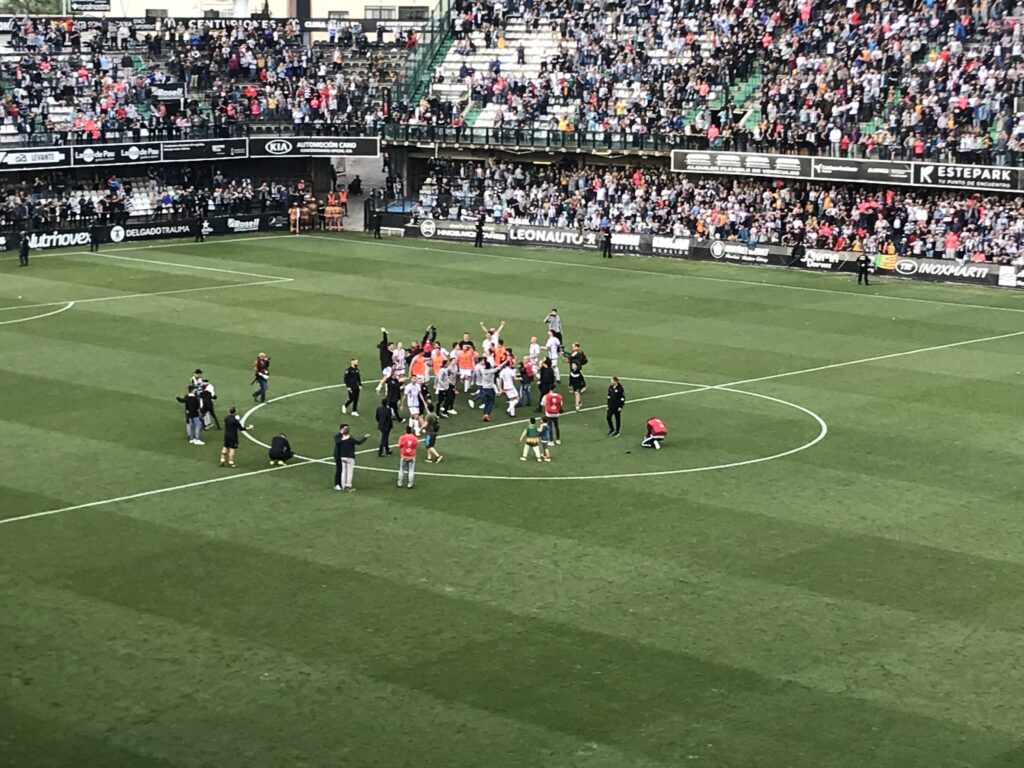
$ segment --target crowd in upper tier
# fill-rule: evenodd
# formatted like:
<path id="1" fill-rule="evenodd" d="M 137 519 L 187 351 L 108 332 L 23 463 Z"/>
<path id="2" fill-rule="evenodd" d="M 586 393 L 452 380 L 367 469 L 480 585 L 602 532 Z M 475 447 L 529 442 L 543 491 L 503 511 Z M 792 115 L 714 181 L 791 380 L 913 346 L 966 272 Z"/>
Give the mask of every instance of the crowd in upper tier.
<path id="1" fill-rule="evenodd" d="M 831 185 L 726 177 L 687 177 L 654 167 L 586 166 L 576 168 L 489 161 L 482 162 L 435 160 L 415 214 L 422 217 L 458 218 L 481 211 L 496 222 L 522 222 L 553 227 L 670 234 L 679 237 L 730 240 L 751 244 L 766 243 L 929 257 L 1024 262 L 1024 197 L 1017 195 L 971 194 L 902 187 Z"/>
<path id="2" fill-rule="evenodd" d="M 1016 164 L 1024 159 L 1024 11 L 1005 0 L 849 0 L 842 3 L 788 0 L 455 0 L 450 23 L 454 38 L 449 57 L 464 61 L 452 78 L 478 107 L 493 107 L 494 126 L 654 138 L 681 146 Z M 89 141 L 153 133 L 165 137 L 232 135 L 260 123 L 281 123 L 300 133 L 362 133 L 379 131 L 386 122 L 473 128 L 473 112 L 465 101 L 434 97 L 409 100 L 416 89 L 402 86 L 402 69 L 419 42 L 414 27 L 380 25 L 367 34 L 359 22 L 332 22 L 328 39 L 309 40 L 292 20 L 163 22 L 157 31 L 139 32 L 127 22 L 104 22 L 99 27 L 57 18 L 14 20 L 1 65 L 0 133 L 7 139 L 45 143 L 39 136 Z M 183 106 L 154 97 L 154 88 L 167 81 L 186 83 L 190 93 Z M 525 45 L 533 40 L 554 41 L 555 49 Z M 497 53 L 516 50 L 515 63 Z"/>
<path id="3" fill-rule="evenodd" d="M 371 41 L 358 23 L 332 26 L 327 39 L 307 46 L 293 21 L 203 24 L 166 21 L 160 29 L 142 34 L 127 23 L 106 23 L 95 29 L 69 19 L 27 19 L 13 22 L 7 49 L 14 52 L 0 57 L 0 82 L 7 83 L 0 106 L 0 133 L 6 140 L 45 144 L 74 141 L 133 140 L 149 135 L 161 138 L 188 138 L 242 135 L 255 123 L 290 123 L 296 132 L 373 133 L 386 112 L 385 101 L 415 40 L 415 29 L 379 27 Z M 182 83 L 187 89 L 184 101 L 163 95 Z"/>

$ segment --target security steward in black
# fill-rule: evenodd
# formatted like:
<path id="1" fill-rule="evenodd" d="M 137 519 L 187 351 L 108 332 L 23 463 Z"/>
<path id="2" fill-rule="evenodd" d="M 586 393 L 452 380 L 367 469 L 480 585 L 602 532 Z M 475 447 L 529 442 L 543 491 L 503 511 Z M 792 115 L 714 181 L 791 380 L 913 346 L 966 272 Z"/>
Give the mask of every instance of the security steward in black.
<path id="1" fill-rule="evenodd" d="M 378 211 L 374 210 L 371 215 L 371 219 L 373 228 L 373 235 L 374 239 L 382 239 L 381 233 L 382 217 Z"/>
<path id="2" fill-rule="evenodd" d="M 382 457 L 386 455 L 390 455 L 392 451 L 389 446 L 389 436 L 394 424 L 392 408 L 385 398 L 377 408 L 375 413 L 375 417 L 380 435 L 380 442 L 378 450 L 378 457 Z"/>
<path id="3" fill-rule="evenodd" d="M 402 385 L 396 371 L 392 371 L 391 375 L 385 382 L 386 401 L 388 405 L 392 410 L 395 419 L 400 421 L 401 417 L 399 409 L 399 402 L 401 398 L 402 390 Z"/>
<path id="4" fill-rule="evenodd" d="M 621 413 L 625 403 L 625 398 L 624 389 L 616 377 L 612 377 L 611 382 L 608 388 L 606 421 L 609 427 L 609 431 L 608 436 L 619 436 L 621 425 Z"/>
<path id="5" fill-rule="evenodd" d="M 19 246 L 19 266 L 28 266 L 29 262 L 29 241 L 27 232 L 22 232 L 21 234 Z"/>
<path id="6" fill-rule="evenodd" d="M 482 214 L 478 216 L 476 223 L 475 232 L 474 247 L 479 248 L 483 248 L 484 230 L 484 217 Z"/>
<path id="7" fill-rule="evenodd" d="M 98 252 L 104 235 L 104 229 L 98 222 L 94 222 L 90 228 L 90 237 L 89 252 Z"/>
<path id="8" fill-rule="evenodd" d="M 866 253 L 861 253 L 856 260 L 856 263 L 858 271 L 858 286 L 862 283 L 865 285 L 869 285 L 869 268 L 871 261 Z"/>
<path id="9" fill-rule="evenodd" d="M 342 408 L 342 412 L 345 413 L 347 408 L 351 406 L 351 412 L 353 416 L 358 416 L 358 406 L 362 381 L 357 359 L 351 359 L 349 367 L 345 370 L 343 381 L 346 388 L 348 397 Z"/>
<path id="10" fill-rule="evenodd" d="M 612 258 L 612 235 L 610 230 L 606 230 L 603 235 L 602 242 L 602 258 Z"/>
<path id="11" fill-rule="evenodd" d="M 204 222 L 202 215 L 197 214 L 193 216 L 192 223 L 192 228 L 194 236 L 194 242 L 200 243 L 205 241 Z"/>

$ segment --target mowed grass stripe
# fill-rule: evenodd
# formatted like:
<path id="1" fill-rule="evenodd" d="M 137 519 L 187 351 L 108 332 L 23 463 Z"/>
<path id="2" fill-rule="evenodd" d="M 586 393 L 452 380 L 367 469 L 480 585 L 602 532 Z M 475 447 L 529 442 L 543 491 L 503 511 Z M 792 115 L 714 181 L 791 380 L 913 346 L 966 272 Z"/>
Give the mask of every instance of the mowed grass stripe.
<path id="1" fill-rule="evenodd" d="M 283 649 L 252 631 L 247 638 L 206 629 L 193 622 L 181 622 L 45 585 L 28 585 L 24 595 L 36 620 L 8 625 L 8 637 L 27 647 L 18 664 L 17 678 L 38 686 L 67 684 L 65 668 L 116 668 L 127 660 L 154 668 L 149 685 L 141 686 L 129 675 L 107 680 L 109 697 L 88 684 L 68 689 L 64 703 L 46 702 L 32 695 L 32 687 L 17 686 L 7 702 L 16 722 L 27 727 L 8 737 L 16 749 L 6 752 L 19 765 L 42 764 L 31 756 L 56 751 L 68 757 L 65 746 L 54 749 L 54 725 L 81 754 L 75 755 L 75 765 L 108 766 L 111 755 L 133 756 L 132 765 L 167 764 L 195 766 L 361 765 L 364 751 L 387 765 L 410 765 L 409 745 L 416 744 L 414 764 L 464 766 L 525 764 L 558 768 L 585 754 L 588 766 L 661 768 L 664 763 L 475 708 L 444 701 L 424 693 L 375 679 L 360 672 L 358 660 L 324 659 Z M 132 625 L 146 640 L 147 652 L 111 641 L 107 628 Z M 74 644 L 69 648 L 61 638 L 37 635 L 39 627 L 71 617 L 75 620 Z M 223 737 L 226 730 L 246 740 L 243 746 Z M 298 716 L 306 723 L 300 730 L 284 726 Z M 234 701 L 232 709 L 220 706 L 222 697 Z M 321 638 L 335 626 L 329 621 Z M 291 700 L 301 691 L 301 704 Z"/>
<path id="2" fill-rule="evenodd" d="M 861 652 L 904 650 L 915 641 L 905 633 L 909 615 L 844 601 L 844 627 L 831 621 L 814 630 L 831 604 L 801 590 L 781 589 L 760 580 L 729 577 L 716 572 L 629 557 L 628 553 L 580 547 L 577 542 L 529 538 L 498 526 L 462 528 L 446 540 L 435 514 L 414 506 L 406 511 L 413 519 L 381 527 L 381 519 L 352 521 L 345 527 L 364 541 L 358 551 L 340 544 L 341 530 L 319 537 L 314 546 L 282 531 L 273 551 L 240 542 L 252 529 L 251 521 L 239 530 L 176 532 L 190 542 L 144 559 L 168 591 L 145 595 L 138 585 L 112 579 L 105 569 L 75 572 L 68 587 L 85 595 L 243 638 L 272 604 L 280 620 L 262 628 L 263 641 L 289 652 L 319 660 L 359 660 L 364 674 L 541 725 L 552 722 L 540 709 L 561 689 L 587 704 L 579 710 L 561 710 L 568 723 L 548 726 L 584 738 L 599 738 L 658 758 L 661 745 L 636 742 L 651 709 L 660 716 L 696 704 L 693 698 L 725 696 L 727 708 L 749 724 L 753 713 L 743 710 L 746 696 L 795 699 L 803 715 L 844 721 L 853 729 L 885 723 L 936 734 L 957 723 L 961 740 L 975 716 L 995 717 L 1007 739 L 1014 729 L 1003 708 L 1009 695 L 1002 666 L 983 681 L 956 678 L 948 686 L 967 686 L 961 696 L 984 692 L 989 702 L 983 711 L 962 712 L 942 701 L 920 709 L 889 699 L 891 684 L 880 670 L 837 696 L 834 680 L 820 690 L 824 658 L 796 654 L 796 638 L 809 632 L 827 647 L 842 642 Z M 211 594 L 198 611 L 173 583 L 183 564 L 194 563 Z M 497 550 L 519 566 L 505 581 L 479 583 L 479 568 Z M 964 625 L 920 624 L 943 665 L 942 636 L 956 649 L 962 638 Z M 992 630 L 974 630 L 977 647 L 1005 654 L 1016 637 Z M 764 641 L 786 633 L 795 642 L 788 661 L 764 658 Z M 247 571 L 258 562 L 267 583 L 243 605 L 231 598 L 248 583 Z M 321 630 L 303 638 L 290 631 L 290 623 L 304 615 L 324 616 Z M 904 670 L 908 692 L 933 672 L 924 660 L 919 671 Z M 405 561 L 401 568 L 385 566 L 379 556 L 388 543 Z M 543 659 L 562 659 L 562 672 L 531 673 Z M 630 691 L 637 685 L 661 690 L 654 698 L 630 700 Z M 800 675 L 808 667 L 820 682 L 805 689 Z M 686 627 L 665 623 L 665 615 L 686 614 Z M 765 677 L 747 666 L 755 659 L 774 671 Z M 802 729 L 789 722 L 790 731 L 775 736 L 798 741 Z M 723 650 L 717 638 L 747 634 Z M 378 600 L 393 608 L 383 621 Z M 206 536 L 226 534 L 232 539 L 210 542 Z M 452 549 L 460 552 L 456 570 L 451 568 Z M 452 688 L 464 675 L 477 682 Z M 345 609 L 329 616 L 328 603 Z M 372 545 L 366 525 L 378 532 Z M 516 682 L 530 690 L 516 696 Z M 754 728 L 766 742 L 770 734 Z"/>

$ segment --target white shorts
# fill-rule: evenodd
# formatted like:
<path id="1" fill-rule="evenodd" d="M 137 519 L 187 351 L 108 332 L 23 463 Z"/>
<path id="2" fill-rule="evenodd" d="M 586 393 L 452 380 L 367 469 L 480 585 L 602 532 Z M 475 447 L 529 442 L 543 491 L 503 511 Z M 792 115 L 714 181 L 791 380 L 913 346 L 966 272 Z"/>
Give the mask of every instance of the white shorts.
<path id="1" fill-rule="evenodd" d="M 519 395 L 518 391 L 514 389 L 507 389 L 504 393 L 510 402 L 518 401 Z"/>
<path id="2" fill-rule="evenodd" d="M 420 416 L 420 409 L 418 405 L 414 407 L 409 405 L 409 412 L 410 416 Z"/>
<path id="3" fill-rule="evenodd" d="M 473 369 L 459 369 L 459 379 L 464 381 L 472 378 L 473 374 Z"/>

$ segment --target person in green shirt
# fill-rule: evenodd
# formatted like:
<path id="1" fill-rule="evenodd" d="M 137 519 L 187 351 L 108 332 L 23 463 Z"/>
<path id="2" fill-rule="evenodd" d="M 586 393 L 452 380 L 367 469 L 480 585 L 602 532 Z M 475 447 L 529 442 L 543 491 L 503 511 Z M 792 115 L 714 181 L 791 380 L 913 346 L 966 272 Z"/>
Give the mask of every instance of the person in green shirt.
<path id="1" fill-rule="evenodd" d="M 520 461 L 526 461 L 531 447 L 538 462 L 542 461 L 540 450 L 540 437 L 539 429 L 537 425 L 537 419 L 533 416 L 521 436 L 519 441 L 525 443 Z"/>

